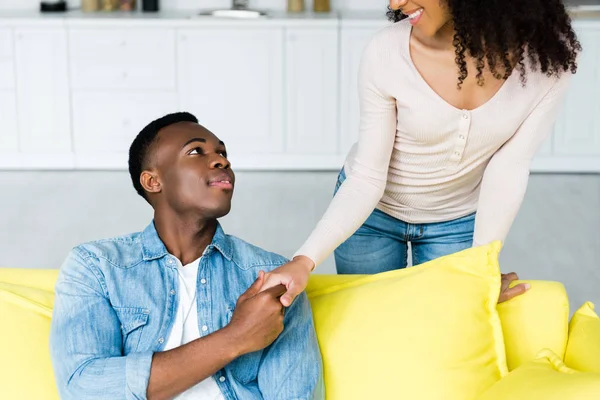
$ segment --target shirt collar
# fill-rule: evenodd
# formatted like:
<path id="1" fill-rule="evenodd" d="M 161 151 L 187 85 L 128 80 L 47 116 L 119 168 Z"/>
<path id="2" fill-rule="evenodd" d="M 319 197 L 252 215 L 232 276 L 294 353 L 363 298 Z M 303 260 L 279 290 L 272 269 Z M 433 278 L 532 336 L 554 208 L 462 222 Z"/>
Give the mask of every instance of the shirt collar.
<path id="1" fill-rule="evenodd" d="M 142 233 L 142 251 L 144 262 L 161 258 L 169 254 L 164 244 L 157 233 L 153 220 L 145 229 Z M 206 249 L 205 254 L 215 247 L 228 261 L 232 261 L 233 246 L 232 248 L 231 240 L 224 232 L 220 223 L 217 222 L 216 230 L 211 243 Z"/>

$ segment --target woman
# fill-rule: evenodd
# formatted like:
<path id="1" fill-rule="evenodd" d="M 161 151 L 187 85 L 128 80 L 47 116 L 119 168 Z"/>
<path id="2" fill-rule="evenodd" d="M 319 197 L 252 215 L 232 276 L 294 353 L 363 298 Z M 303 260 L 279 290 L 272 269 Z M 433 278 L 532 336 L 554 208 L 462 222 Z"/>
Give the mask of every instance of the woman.
<path id="1" fill-rule="evenodd" d="M 359 75 L 360 119 L 360 138 L 348 156 L 338 180 L 338 190 L 321 221 L 292 260 L 270 274 L 263 289 L 281 283 L 289 287 L 281 302 L 287 306 L 306 286 L 310 272 L 334 250 L 338 272 L 370 274 L 405 267 L 407 263 L 407 246 L 410 241 L 415 265 L 477 245 L 504 240 L 521 204 L 527 185 L 530 162 L 539 146 L 550 133 L 572 75 L 576 72 L 576 57 L 581 49 L 561 0 L 507 2 L 503 0 L 391 0 L 388 15 L 396 23 L 378 32 L 364 51 Z M 508 284 L 516 275 L 505 276 L 500 302 L 522 292 L 528 288 L 522 285 L 507 291 Z"/>

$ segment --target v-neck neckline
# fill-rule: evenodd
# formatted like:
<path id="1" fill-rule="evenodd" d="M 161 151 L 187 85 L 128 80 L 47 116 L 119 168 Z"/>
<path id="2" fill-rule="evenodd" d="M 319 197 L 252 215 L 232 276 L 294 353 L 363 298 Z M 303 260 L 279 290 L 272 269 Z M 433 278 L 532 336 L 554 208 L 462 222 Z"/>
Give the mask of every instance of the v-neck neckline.
<path id="1" fill-rule="evenodd" d="M 514 79 L 515 73 L 514 69 L 498 90 L 486 101 L 480 105 L 472 109 L 462 109 L 455 106 L 450 103 L 434 90 L 425 79 L 414 63 L 412 58 L 410 42 L 412 34 L 413 27 L 409 25 L 409 32 L 407 36 L 407 39 L 404 44 L 407 57 L 410 66 L 416 74 L 421 85 L 425 87 L 425 90 L 429 91 L 436 99 L 455 111 L 463 113 L 465 112 L 472 113 L 477 112 L 485 108 L 490 104 L 496 102 L 498 98 L 502 95 L 504 91 L 509 90 L 505 87 Z"/>

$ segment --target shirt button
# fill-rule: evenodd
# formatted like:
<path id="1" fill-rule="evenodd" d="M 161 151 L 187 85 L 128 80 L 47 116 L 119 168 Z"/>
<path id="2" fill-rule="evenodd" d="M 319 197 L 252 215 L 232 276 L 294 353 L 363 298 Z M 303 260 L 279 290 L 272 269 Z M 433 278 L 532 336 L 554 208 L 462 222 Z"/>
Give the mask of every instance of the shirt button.
<path id="1" fill-rule="evenodd" d="M 204 279 L 200 279 L 202 280 L 200 281 L 202 284 L 206 284 L 207 280 L 206 282 L 206 279 L 202 278 Z"/>
<path id="2" fill-rule="evenodd" d="M 175 290 L 171 290 L 170 293 L 172 295 L 174 295 L 176 293 Z"/>
<path id="3" fill-rule="evenodd" d="M 460 156 L 460 153 L 458 152 L 453 153 L 457 156 Z"/>
<path id="4" fill-rule="evenodd" d="M 162 337 L 158 339 L 158 341 L 161 345 L 164 341 L 164 337 L 163 339 Z"/>
<path id="5" fill-rule="evenodd" d="M 223 376 L 222 375 L 219 379 L 220 382 L 225 382 L 226 378 Z"/>
<path id="6" fill-rule="evenodd" d="M 170 257 L 167 261 L 168 264 L 173 264 L 173 261 Z"/>
<path id="7" fill-rule="evenodd" d="M 463 114 L 463 118 L 466 119 L 470 118 L 469 117 L 468 114 Z"/>
<path id="8" fill-rule="evenodd" d="M 465 138 L 464 135 L 460 135 L 459 138 L 462 140 Z"/>
<path id="9" fill-rule="evenodd" d="M 202 331 L 205 332 L 209 329 L 208 328 L 205 324 L 203 327 L 202 325 Z"/>

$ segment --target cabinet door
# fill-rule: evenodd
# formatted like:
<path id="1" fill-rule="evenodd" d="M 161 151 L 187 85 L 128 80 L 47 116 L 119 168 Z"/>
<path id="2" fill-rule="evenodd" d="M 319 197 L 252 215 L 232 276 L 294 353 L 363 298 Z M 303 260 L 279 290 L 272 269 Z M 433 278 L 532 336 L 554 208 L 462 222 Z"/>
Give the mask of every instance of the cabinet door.
<path id="1" fill-rule="evenodd" d="M 9 89 L 15 87 L 14 63 L 13 48 L 13 37 L 12 30 L 8 28 L 0 28 L 0 89 Z"/>
<path id="2" fill-rule="evenodd" d="M 585 156 L 600 155 L 600 68 L 600 24 L 580 22 L 573 24 L 583 48 L 578 65 L 578 72 L 573 78 L 562 110 L 557 118 L 554 134 L 554 154 L 564 156 Z"/>
<path id="3" fill-rule="evenodd" d="M 358 138 L 359 133 L 360 113 L 358 93 L 358 75 L 361 58 L 364 50 L 366 46 L 376 31 L 376 27 L 348 27 L 341 30 L 341 43 L 340 80 L 341 84 L 340 93 L 340 105 L 341 109 L 340 116 L 340 135 L 341 139 L 340 150 L 343 154 L 347 153 Z"/>
<path id="4" fill-rule="evenodd" d="M 240 155 L 282 152 L 283 132 L 283 84 L 282 67 L 283 29 L 276 27 L 257 27 L 253 28 L 225 29 L 219 28 L 193 29 L 185 29 L 178 32 L 178 81 L 180 97 L 180 108 L 196 115 L 201 123 L 224 141 L 234 162 L 236 154 Z"/>
<path id="5" fill-rule="evenodd" d="M 337 95 L 338 79 L 337 28 L 288 29 L 286 35 L 286 98 L 287 134 L 286 153 L 313 154 L 336 154 L 338 146 L 338 131 L 337 127 L 338 115 Z"/>
<path id="6" fill-rule="evenodd" d="M 18 118 L 20 137 L 20 150 L 24 153 L 42 153 L 46 155 L 71 152 L 69 101 L 67 58 L 66 33 L 64 29 L 41 28 L 37 29 L 16 29 L 16 40 L 15 55 L 16 65 Z"/>
<path id="7" fill-rule="evenodd" d="M 17 127 L 16 104 L 15 94 L 14 91 L 4 91 L 0 90 L 0 153 L 14 153 L 18 152 L 18 134 Z"/>
<path id="8" fill-rule="evenodd" d="M 173 90 L 175 86 L 175 37 L 173 29 L 153 28 L 111 29 L 105 28 L 72 28 L 69 32 L 71 71 L 72 76 L 71 83 L 74 89 L 158 89 Z"/>
<path id="9" fill-rule="evenodd" d="M 139 132 L 150 122 L 166 114 L 176 111 L 176 93 L 164 92 L 94 92 L 83 91 L 73 93 L 73 115 L 74 149 L 80 159 L 82 154 L 87 154 L 87 157 L 101 157 L 107 154 L 127 154 L 132 141 Z"/>

